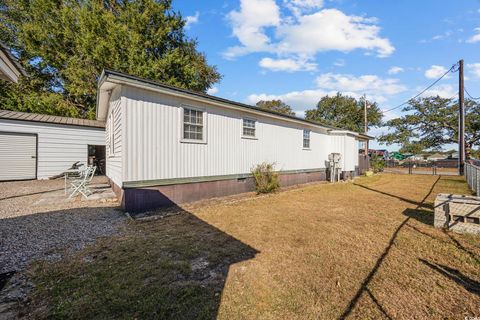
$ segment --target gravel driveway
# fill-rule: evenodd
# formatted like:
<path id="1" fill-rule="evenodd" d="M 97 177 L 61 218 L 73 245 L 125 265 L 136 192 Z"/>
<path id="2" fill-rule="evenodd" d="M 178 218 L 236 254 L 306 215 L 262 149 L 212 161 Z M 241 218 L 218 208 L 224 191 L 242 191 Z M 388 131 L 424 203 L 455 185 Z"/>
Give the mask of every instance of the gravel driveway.
<path id="1" fill-rule="evenodd" d="M 36 259 L 58 259 L 62 250 L 80 250 L 100 237 L 111 235 L 117 231 L 125 223 L 125 217 L 118 208 L 118 203 L 114 201 L 77 201 L 44 205 L 35 204 L 48 193 L 57 192 L 63 189 L 63 180 L 53 180 L 51 181 L 36 181 L 8 182 L 0 183 L 0 273 L 11 271 L 21 271 L 32 261 Z M 98 183 L 105 182 L 104 178 L 100 177 L 94 182 Z"/>

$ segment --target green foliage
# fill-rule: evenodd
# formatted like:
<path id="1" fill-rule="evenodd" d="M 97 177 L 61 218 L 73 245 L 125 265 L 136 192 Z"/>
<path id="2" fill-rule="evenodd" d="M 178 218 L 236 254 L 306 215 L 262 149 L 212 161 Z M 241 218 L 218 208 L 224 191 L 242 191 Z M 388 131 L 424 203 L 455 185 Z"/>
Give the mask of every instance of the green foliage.
<path id="1" fill-rule="evenodd" d="M 283 101 L 279 100 L 271 100 L 263 101 L 263 100 L 256 103 L 256 107 L 267 110 L 273 111 L 287 115 L 294 116 L 295 116 L 295 113 L 290 106 L 284 103 Z"/>
<path id="2" fill-rule="evenodd" d="M 274 171 L 274 164 L 265 162 L 255 166 L 251 171 L 255 181 L 255 185 L 257 193 L 269 193 L 277 191 L 280 187 L 278 173 Z"/>
<path id="3" fill-rule="evenodd" d="M 308 120 L 319 122 L 324 124 L 357 132 L 364 132 L 364 100 L 342 95 L 341 93 L 338 93 L 334 96 L 324 96 L 318 103 L 316 109 L 307 110 L 304 117 Z M 369 108 L 367 109 L 368 127 L 380 126 L 382 122 L 382 114 L 377 104 L 371 102 L 367 102 Z"/>
<path id="4" fill-rule="evenodd" d="M 378 140 L 387 144 L 400 144 L 402 148 L 413 149 L 430 149 L 437 150 L 441 149 L 444 145 L 458 142 L 458 104 L 452 99 L 445 99 L 438 96 L 434 97 L 420 98 L 411 101 L 402 111 L 409 113 L 398 118 L 387 121 L 385 125 L 389 128 L 389 132 L 379 137 Z M 465 103 L 466 108 L 465 124 L 467 157 L 472 148 L 479 145 L 480 137 L 480 104 L 472 100 L 467 100 Z"/>
<path id="5" fill-rule="evenodd" d="M 372 154 L 370 161 L 370 167 L 372 168 L 373 172 L 377 173 L 383 171 L 383 170 L 385 166 L 385 162 L 383 158 L 377 154 Z"/>
<path id="6" fill-rule="evenodd" d="M 187 38 L 184 32 L 185 21 L 180 14 L 172 10 L 171 0 L 141 0 L 133 1 L 111 0 L 84 0 L 80 1 L 60 0 L 0 0 L 0 39 L 12 48 L 22 64 L 28 69 L 30 75 L 23 87 L 13 85 L 2 91 L 0 99 L 7 99 L 9 108 L 30 110 L 43 109 L 56 113 L 74 115 L 85 117 L 92 114 L 91 110 L 95 107 L 97 80 L 103 68 L 108 68 L 138 76 L 160 81 L 171 85 L 203 92 L 221 78 L 215 67 L 207 64 L 205 55 L 197 51 L 197 41 Z M 22 101 L 24 94 L 42 101 L 38 107 L 34 102 L 26 107 L 16 103 Z"/>

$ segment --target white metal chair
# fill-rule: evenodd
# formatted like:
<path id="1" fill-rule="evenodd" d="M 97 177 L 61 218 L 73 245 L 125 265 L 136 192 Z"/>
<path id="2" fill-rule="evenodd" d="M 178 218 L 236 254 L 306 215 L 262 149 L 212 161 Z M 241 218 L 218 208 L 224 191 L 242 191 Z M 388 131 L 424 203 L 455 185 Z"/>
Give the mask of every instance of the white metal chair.
<path id="1" fill-rule="evenodd" d="M 88 166 L 86 170 L 82 172 L 80 178 L 71 182 L 71 189 L 70 187 L 71 193 L 69 197 L 70 199 L 79 193 L 83 195 L 86 198 L 93 193 L 89 187 L 90 184 L 95 174 L 96 168 L 97 167 L 92 166 Z"/>

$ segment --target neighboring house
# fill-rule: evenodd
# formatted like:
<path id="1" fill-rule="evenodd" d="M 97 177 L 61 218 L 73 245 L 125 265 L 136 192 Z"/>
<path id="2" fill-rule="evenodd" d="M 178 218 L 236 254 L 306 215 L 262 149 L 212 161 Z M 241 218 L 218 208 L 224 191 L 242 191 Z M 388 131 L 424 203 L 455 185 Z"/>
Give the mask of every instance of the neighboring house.
<path id="1" fill-rule="evenodd" d="M 2 43 L 0 41 L 0 79 L 13 82 L 18 82 L 18 80 L 21 75 L 26 76 L 26 72 L 25 71 L 18 62 L 11 54 L 7 47 Z"/>
<path id="2" fill-rule="evenodd" d="M 424 161 L 425 159 L 424 155 L 422 154 L 415 154 L 417 155 L 413 155 L 408 158 L 408 160 L 413 161 Z"/>
<path id="3" fill-rule="evenodd" d="M 283 186 L 325 180 L 329 154 L 336 152 L 342 154 L 341 166 L 344 178 L 355 175 L 358 164 L 358 140 L 369 140 L 369 136 L 330 127 L 298 118 L 260 109 L 240 103 L 200 93 L 174 87 L 112 71 L 104 71 L 100 77 L 97 101 L 97 120 L 106 121 L 106 134 L 107 158 L 106 173 L 125 210 L 135 212 L 207 198 L 249 191 L 253 191 L 254 185 L 250 172 L 252 167 L 263 162 L 275 163 Z"/>
<path id="4" fill-rule="evenodd" d="M 430 161 L 434 161 L 446 159 L 446 156 L 443 154 L 439 153 L 435 153 L 427 157 L 427 160 Z"/>
<path id="5" fill-rule="evenodd" d="M 84 164 L 88 161 L 89 154 L 98 158 L 104 157 L 105 135 L 104 123 L 96 120 L 88 120 L 29 113 L 0 110 L 0 181 L 36 179 L 45 179 L 61 173 L 70 167 L 74 163 L 78 161 Z"/>

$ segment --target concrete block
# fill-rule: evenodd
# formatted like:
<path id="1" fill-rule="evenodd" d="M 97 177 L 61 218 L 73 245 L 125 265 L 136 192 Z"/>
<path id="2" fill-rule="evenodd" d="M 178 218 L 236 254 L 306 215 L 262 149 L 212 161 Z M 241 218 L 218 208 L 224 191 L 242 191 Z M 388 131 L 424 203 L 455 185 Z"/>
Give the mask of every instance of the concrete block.
<path id="1" fill-rule="evenodd" d="M 438 194 L 435 200 L 434 209 L 434 226 L 438 228 L 444 228 L 461 233 L 469 233 L 480 234 L 480 197 L 456 195 L 450 194 Z"/>

